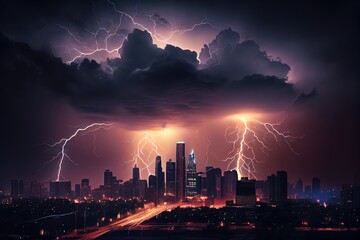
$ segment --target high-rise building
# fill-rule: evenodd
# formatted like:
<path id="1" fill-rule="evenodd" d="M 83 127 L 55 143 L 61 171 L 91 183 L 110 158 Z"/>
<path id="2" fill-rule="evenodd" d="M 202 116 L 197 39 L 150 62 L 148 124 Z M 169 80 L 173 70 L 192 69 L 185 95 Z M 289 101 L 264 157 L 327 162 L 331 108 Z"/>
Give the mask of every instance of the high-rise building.
<path id="1" fill-rule="evenodd" d="M 176 186 L 175 184 L 176 192 L 176 201 L 181 201 L 185 200 L 185 188 L 186 184 L 185 173 L 185 143 L 183 142 L 178 142 L 176 145 Z"/>
<path id="2" fill-rule="evenodd" d="M 107 169 L 104 173 L 104 186 L 109 187 L 113 186 L 112 185 L 113 177 L 112 171 L 108 170 Z"/>
<path id="3" fill-rule="evenodd" d="M 172 162 L 172 161 L 170 158 L 168 162 L 166 162 L 166 194 L 171 196 L 175 196 L 175 162 Z"/>
<path id="4" fill-rule="evenodd" d="M 299 178 L 296 184 L 296 189 L 295 189 L 297 197 L 298 198 L 302 198 L 303 196 L 303 190 L 304 192 L 303 187 L 303 181 L 300 179 Z"/>
<path id="5" fill-rule="evenodd" d="M 321 188 L 320 183 L 320 179 L 318 177 L 314 177 L 312 180 L 312 197 L 318 199 L 319 199 L 320 195 Z"/>
<path id="6" fill-rule="evenodd" d="M 276 182 L 275 197 L 275 201 L 279 202 L 283 202 L 287 200 L 288 188 L 287 176 L 287 172 L 285 171 L 277 171 Z"/>
<path id="7" fill-rule="evenodd" d="M 207 167 L 206 181 L 207 187 L 207 196 L 210 198 L 221 198 L 221 169 L 219 168 L 211 168 Z"/>
<path id="8" fill-rule="evenodd" d="M 20 180 L 14 179 L 12 180 L 11 181 L 11 196 L 14 197 L 22 197 L 24 192 L 24 187 L 23 180 Z"/>
<path id="9" fill-rule="evenodd" d="M 71 195 L 71 181 L 52 181 L 54 182 L 50 182 L 50 193 L 52 197 L 67 197 Z"/>
<path id="10" fill-rule="evenodd" d="M 156 176 L 154 175 L 149 175 L 149 186 L 147 190 L 146 197 L 147 201 L 152 202 L 154 202 L 156 204 L 155 192 L 156 188 Z"/>
<path id="11" fill-rule="evenodd" d="M 82 179 L 81 181 L 80 196 L 83 197 L 89 197 L 91 194 L 91 190 L 90 183 L 89 179 Z"/>
<path id="12" fill-rule="evenodd" d="M 270 202 L 274 202 L 275 201 L 276 189 L 276 176 L 277 175 L 273 174 L 272 175 L 267 177 L 269 193 L 269 200 Z"/>
<path id="13" fill-rule="evenodd" d="M 206 189 L 206 173 L 200 172 L 198 173 L 197 174 L 197 185 L 196 183 L 197 189 L 197 194 L 204 196 L 208 195 L 207 194 Z"/>
<path id="14" fill-rule="evenodd" d="M 75 184 L 75 197 L 80 197 L 81 187 L 81 185 L 79 184 Z"/>
<path id="15" fill-rule="evenodd" d="M 256 202 L 256 201 L 255 180 L 250 180 L 246 177 L 242 177 L 240 181 L 237 181 L 236 186 L 236 204 L 239 205 L 250 206 L 254 206 Z"/>
<path id="16" fill-rule="evenodd" d="M 196 163 L 195 154 L 193 150 L 192 151 L 189 156 L 189 161 L 187 166 L 186 175 L 186 196 L 193 196 L 197 194 L 197 188 L 196 184 L 197 184 L 196 180 L 197 176 L 196 167 Z"/>
<path id="17" fill-rule="evenodd" d="M 135 197 L 139 197 L 140 193 L 140 173 L 139 169 L 135 163 L 135 165 L 133 169 L 133 177 L 132 179 L 133 189 L 132 193 L 133 192 L 132 196 Z"/>
<path id="18" fill-rule="evenodd" d="M 233 171 L 225 171 L 224 174 L 224 198 L 227 200 L 234 200 L 235 202 L 236 190 L 236 186 L 238 179 L 238 175 L 236 170 L 231 170 Z"/>
<path id="19" fill-rule="evenodd" d="M 155 187 L 157 201 L 161 200 L 164 194 L 165 187 L 164 178 L 164 172 L 162 171 L 162 167 L 161 156 L 157 156 L 155 162 L 155 167 L 156 185 L 156 189 Z"/>

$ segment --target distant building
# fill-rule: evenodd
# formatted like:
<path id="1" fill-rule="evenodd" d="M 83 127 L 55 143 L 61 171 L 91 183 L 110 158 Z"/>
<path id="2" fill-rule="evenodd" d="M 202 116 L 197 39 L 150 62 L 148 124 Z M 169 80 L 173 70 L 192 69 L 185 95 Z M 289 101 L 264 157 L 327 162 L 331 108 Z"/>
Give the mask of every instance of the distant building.
<path id="1" fill-rule="evenodd" d="M 249 180 L 248 178 L 244 177 L 242 177 L 240 181 L 237 181 L 236 186 L 236 199 L 235 203 L 238 205 L 247 206 L 254 206 L 256 202 L 255 184 L 255 180 Z"/>
<path id="2" fill-rule="evenodd" d="M 274 202 L 275 201 L 276 189 L 276 176 L 277 175 L 273 174 L 267 177 L 267 178 L 269 193 L 269 200 L 270 202 Z"/>
<path id="3" fill-rule="evenodd" d="M 224 198 L 227 200 L 231 200 L 235 201 L 236 193 L 236 186 L 238 179 L 238 175 L 236 170 L 231 170 L 233 171 L 225 171 L 224 174 Z"/>
<path id="4" fill-rule="evenodd" d="M 287 200 L 288 189 L 287 172 L 283 171 L 277 171 L 276 181 L 275 200 L 275 201 L 279 202 L 283 202 Z"/>
<path id="5" fill-rule="evenodd" d="M 22 197 L 24 192 L 24 185 L 23 180 L 20 180 L 15 179 L 11 180 L 11 197 Z"/>
<path id="6" fill-rule="evenodd" d="M 71 196 L 71 181 L 52 181 L 54 182 L 50 182 L 50 195 L 53 197 L 63 198 Z"/>
<path id="7" fill-rule="evenodd" d="M 146 197 L 146 199 L 147 201 L 156 203 L 155 191 L 156 189 L 156 176 L 154 175 L 149 175 L 149 186 L 147 190 Z"/>
<path id="8" fill-rule="evenodd" d="M 318 177 L 314 177 L 312 180 L 312 197 L 315 199 L 319 199 L 320 197 L 321 188 L 320 183 L 320 179 Z"/>
<path id="9" fill-rule="evenodd" d="M 157 156 L 155 160 L 155 169 L 156 183 L 155 192 L 157 200 L 158 203 L 162 198 L 163 198 L 165 190 L 164 176 L 164 172 L 162 171 L 162 167 L 161 156 Z"/>
<path id="10" fill-rule="evenodd" d="M 144 180 L 140 180 L 139 187 L 139 198 L 143 198 L 141 199 L 145 198 L 146 191 L 147 187 L 147 180 L 143 179 Z"/>
<path id="11" fill-rule="evenodd" d="M 107 169 L 104 173 L 104 186 L 106 187 L 110 187 L 112 186 L 113 176 L 112 171 L 108 170 Z"/>
<path id="12" fill-rule="evenodd" d="M 269 198 L 269 190 L 267 181 L 261 180 L 257 180 L 255 183 L 256 197 L 262 200 L 268 200 Z"/>
<path id="13" fill-rule="evenodd" d="M 197 174 L 197 178 L 196 182 L 197 181 L 196 185 L 197 189 L 197 194 L 202 196 L 206 196 L 207 195 L 206 182 L 206 173 L 200 172 L 198 173 Z"/>
<path id="14" fill-rule="evenodd" d="M 185 173 L 185 143 L 183 142 L 178 142 L 176 145 L 176 186 L 175 184 L 176 190 L 176 201 L 181 201 L 185 200 L 185 188 L 186 184 Z"/>
<path id="15" fill-rule="evenodd" d="M 176 165 L 175 167 L 175 162 L 172 162 L 172 161 L 170 158 L 168 162 L 166 162 L 166 194 L 168 195 L 175 196 L 175 171 Z"/>
<path id="16" fill-rule="evenodd" d="M 295 193 L 296 191 L 297 198 L 302 198 L 304 193 L 303 186 L 303 181 L 300 179 L 299 178 L 296 184 Z"/>
<path id="17" fill-rule="evenodd" d="M 221 198 L 221 169 L 219 168 L 209 168 L 207 167 L 206 179 L 207 189 L 207 194 L 208 198 Z"/>
<path id="18" fill-rule="evenodd" d="M 139 197 L 140 195 L 140 171 L 136 164 L 135 164 L 133 169 L 133 173 L 132 184 L 133 184 L 132 195 L 134 197 Z"/>
<path id="19" fill-rule="evenodd" d="M 187 166 L 186 175 L 186 180 L 187 178 L 186 185 L 186 196 L 193 196 L 197 194 L 197 184 L 196 180 L 197 176 L 196 167 L 196 163 L 195 154 L 193 150 L 192 151 L 189 156 L 189 161 Z"/>
<path id="20" fill-rule="evenodd" d="M 83 179 L 81 180 L 80 197 L 82 197 L 82 198 L 91 196 L 91 188 L 89 179 Z"/>
<path id="21" fill-rule="evenodd" d="M 79 184 L 75 184 L 75 195 L 74 193 L 75 197 L 80 197 L 80 193 L 81 185 Z"/>

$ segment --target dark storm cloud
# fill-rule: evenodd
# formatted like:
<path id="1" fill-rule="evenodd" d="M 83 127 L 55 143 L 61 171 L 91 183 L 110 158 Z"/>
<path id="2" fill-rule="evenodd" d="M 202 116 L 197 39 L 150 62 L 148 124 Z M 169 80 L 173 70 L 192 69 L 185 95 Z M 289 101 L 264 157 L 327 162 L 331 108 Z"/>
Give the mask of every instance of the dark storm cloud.
<path id="1" fill-rule="evenodd" d="M 252 74 L 259 74 L 272 76 L 276 76 L 280 78 L 286 78 L 290 70 L 290 66 L 279 61 L 270 59 L 266 52 L 260 50 L 260 46 L 253 40 L 247 40 L 240 43 L 240 35 L 230 28 L 220 32 L 213 41 L 206 45 L 202 49 L 200 53 L 200 59 L 205 66 L 215 66 L 209 68 L 208 71 L 213 71 L 213 74 L 218 74 L 226 76 L 232 79 L 239 79 Z"/>
<path id="2" fill-rule="evenodd" d="M 2 67 L 3 75 L 8 77 L 7 81 L 14 83 L 19 81 L 29 83 L 33 82 L 50 88 L 60 96 L 66 96 L 74 106 L 83 111 L 89 113 L 110 115 L 114 117 L 151 117 L 163 119 L 173 119 L 180 122 L 187 118 L 202 116 L 219 107 L 228 111 L 238 111 L 245 107 L 255 107 L 263 110 L 276 109 L 282 106 L 286 106 L 294 99 L 295 95 L 292 85 L 287 83 L 285 78 L 264 75 L 259 73 L 277 73 L 279 66 L 288 66 L 278 62 L 273 65 L 255 43 L 238 43 L 239 37 L 232 38 L 231 34 L 237 36 L 238 34 L 228 29 L 220 33 L 214 41 L 210 46 L 217 46 L 217 58 L 221 63 L 213 63 L 208 66 L 203 66 L 203 70 L 198 69 L 199 63 L 195 52 L 168 45 L 163 49 L 157 47 L 148 32 L 135 29 L 127 38 L 119 52 L 123 58 L 110 60 L 105 64 L 112 69 L 113 73 L 107 73 L 102 65 L 93 60 L 84 59 L 80 64 L 65 65 L 59 60 L 41 52 L 33 51 L 26 45 L 12 42 L 3 38 L 2 43 Z M 232 69 L 241 69 L 242 73 L 234 72 L 230 78 L 226 72 Z M 249 66 L 253 60 L 258 67 L 258 72 Z M 242 61 L 243 57 L 249 60 L 246 62 Z"/>

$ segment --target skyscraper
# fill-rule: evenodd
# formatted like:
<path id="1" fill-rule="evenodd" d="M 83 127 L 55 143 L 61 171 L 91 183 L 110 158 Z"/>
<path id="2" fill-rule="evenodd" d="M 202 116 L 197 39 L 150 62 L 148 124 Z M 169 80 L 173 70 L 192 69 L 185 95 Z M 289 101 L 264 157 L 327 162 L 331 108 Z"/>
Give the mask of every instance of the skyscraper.
<path id="1" fill-rule="evenodd" d="M 298 198 L 302 198 L 303 196 L 303 190 L 304 192 L 303 185 L 303 181 L 300 179 L 299 178 L 296 184 L 296 196 L 297 194 Z"/>
<path id="2" fill-rule="evenodd" d="M 319 198 L 320 192 L 320 179 L 318 177 L 314 177 L 312 180 L 312 194 L 313 198 Z"/>
<path id="3" fill-rule="evenodd" d="M 132 183 L 133 184 L 132 195 L 134 197 L 139 197 L 140 193 L 140 173 L 139 169 L 135 163 L 133 170 L 133 174 Z"/>
<path id="4" fill-rule="evenodd" d="M 224 174 L 224 198 L 227 200 L 234 200 L 235 202 L 236 190 L 236 184 L 238 180 L 237 170 L 233 170 L 231 171 L 225 171 Z"/>
<path id="5" fill-rule="evenodd" d="M 255 180 L 250 180 L 246 177 L 242 177 L 240 181 L 237 181 L 236 186 L 236 204 L 239 205 L 251 206 L 255 205 L 256 201 L 255 188 Z"/>
<path id="6" fill-rule="evenodd" d="M 207 183 L 207 196 L 210 198 L 221 198 L 221 169 L 219 168 L 208 168 L 207 166 L 207 172 L 206 176 L 207 180 L 206 185 Z"/>
<path id="7" fill-rule="evenodd" d="M 268 186 L 269 192 L 269 201 L 271 202 L 275 201 L 276 189 L 276 176 L 277 175 L 273 174 L 272 175 L 267 177 Z"/>
<path id="8" fill-rule="evenodd" d="M 185 143 L 183 142 L 178 142 L 176 146 L 176 186 L 175 184 L 176 192 L 176 200 L 179 201 L 183 201 L 185 198 L 185 188 L 186 184 L 185 173 Z"/>
<path id="9" fill-rule="evenodd" d="M 279 202 L 283 202 L 287 200 L 287 189 L 288 185 L 287 178 L 287 172 L 285 171 L 277 171 L 276 182 L 275 197 L 275 201 Z"/>
<path id="10" fill-rule="evenodd" d="M 68 197 L 71 193 L 71 181 L 52 181 L 54 182 L 50 182 L 50 193 L 52 197 Z"/>
<path id="11" fill-rule="evenodd" d="M 173 161 L 170 159 L 169 160 L 166 164 L 166 191 L 167 195 L 175 196 L 175 162 L 171 162 Z"/>
<path id="12" fill-rule="evenodd" d="M 164 194 L 164 173 L 162 170 L 161 156 L 157 156 L 156 158 L 155 165 L 156 187 L 155 186 L 156 193 L 156 197 L 158 202 L 163 196 Z"/>
<path id="13" fill-rule="evenodd" d="M 189 161 L 187 166 L 186 175 L 187 180 L 186 183 L 186 196 L 193 196 L 197 194 L 197 190 L 196 181 L 197 177 L 196 168 L 196 163 L 195 154 L 193 150 L 192 151 L 189 156 Z"/>
<path id="14" fill-rule="evenodd" d="M 110 170 L 106 170 L 104 173 L 104 186 L 111 187 L 112 183 L 112 178 L 113 176 L 111 171 Z"/>

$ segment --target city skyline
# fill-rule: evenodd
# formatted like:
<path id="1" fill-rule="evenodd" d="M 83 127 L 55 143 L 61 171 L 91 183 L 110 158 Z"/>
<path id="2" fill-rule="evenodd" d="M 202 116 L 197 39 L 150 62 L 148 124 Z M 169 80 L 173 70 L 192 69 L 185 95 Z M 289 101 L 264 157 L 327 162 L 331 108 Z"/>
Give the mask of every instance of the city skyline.
<path id="1" fill-rule="evenodd" d="M 280 169 L 288 171 L 291 183 L 302 177 L 307 186 L 315 175 L 327 186 L 353 182 L 358 176 L 359 163 L 357 150 L 358 122 L 359 88 L 357 64 L 359 31 L 357 13 L 358 3 L 351 1 L 327 3 L 290 2 L 210 2 L 206 8 L 201 3 L 164 1 L 134 3 L 130 1 L 101 0 L 94 2 L 83 0 L 74 5 L 72 1 L 45 3 L 17 0 L 2 4 L 0 18 L 0 71 L 4 79 L 2 99 L 1 148 L 3 165 L 0 170 L 0 190 L 10 191 L 10 179 L 36 180 L 43 181 L 67 179 L 79 183 L 82 175 L 98 185 L 103 179 L 98 169 L 111 169 L 116 176 L 129 180 L 133 166 L 138 164 L 141 177 L 155 174 L 154 160 L 157 155 L 162 156 L 162 170 L 166 167 L 164 162 L 171 157 L 176 163 L 176 152 L 173 142 L 183 141 L 196 151 L 197 170 L 212 166 L 223 171 L 235 169 L 245 177 L 263 179 Z M 191 151 L 185 151 L 186 158 Z"/>

